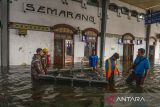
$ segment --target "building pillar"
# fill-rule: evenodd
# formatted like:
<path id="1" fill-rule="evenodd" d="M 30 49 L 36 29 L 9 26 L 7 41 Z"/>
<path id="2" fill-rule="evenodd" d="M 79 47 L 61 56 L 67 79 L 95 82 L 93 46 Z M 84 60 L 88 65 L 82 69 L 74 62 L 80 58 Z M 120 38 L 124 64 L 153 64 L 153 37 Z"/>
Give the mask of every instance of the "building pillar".
<path id="1" fill-rule="evenodd" d="M 146 57 L 149 57 L 149 46 L 150 36 L 151 28 L 151 24 L 149 24 L 145 26 L 146 30 Z M 149 9 L 147 12 L 149 15 L 151 13 Z"/>
<path id="2" fill-rule="evenodd" d="M 1 29 L 1 66 L 2 70 L 8 70 L 9 68 L 9 31 L 8 27 L 9 23 L 9 0 L 1 0 L 1 6 L 2 4 L 1 9 L 1 26 L 2 24 Z"/>
<path id="3" fill-rule="evenodd" d="M 104 63 L 104 59 L 105 45 L 105 39 L 106 31 L 107 17 L 107 7 L 109 3 L 109 0 L 102 0 L 101 4 L 102 2 L 102 12 L 101 27 L 101 35 L 100 33 L 101 38 L 100 51 L 100 67 L 102 68 Z"/>

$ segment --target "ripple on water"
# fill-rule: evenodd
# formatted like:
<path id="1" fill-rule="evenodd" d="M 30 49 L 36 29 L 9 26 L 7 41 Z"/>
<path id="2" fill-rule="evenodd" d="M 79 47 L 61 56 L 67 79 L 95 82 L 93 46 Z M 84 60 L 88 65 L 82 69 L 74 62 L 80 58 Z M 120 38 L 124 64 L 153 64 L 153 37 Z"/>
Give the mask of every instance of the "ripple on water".
<path id="1" fill-rule="evenodd" d="M 106 88 L 94 87 L 75 87 L 59 85 L 50 84 L 46 83 L 34 84 L 31 83 L 30 71 L 30 67 L 24 67 L 26 68 L 20 67 L 13 67 L 15 68 L 11 68 L 10 72 L 6 74 L 0 74 L 0 106 L 4 107 L 7 105 L 11 105 L 17 107 L 68 107 L 86 107 L 90 105 L 90 107 L 97 107 L 100 103 L 100 99 L 103 98 L 104 94 L 107 92 L 112 92 L 105 89 Z M 160 91 L 160 85 L 159 87 L 160 81 L 160 66 L 157 66 L 151 71 L 150 75 L 145 82 L 145 84 L 142 92 L 147 93 L 159 93 Z M 118 79 L 116 84 L 115 89 L 117 93 L 127 93 L 136 92 L 136 89 L 134 85 L 130 86 L 126 85 L 125 80 L 122 76 L 121 79 Z"/>

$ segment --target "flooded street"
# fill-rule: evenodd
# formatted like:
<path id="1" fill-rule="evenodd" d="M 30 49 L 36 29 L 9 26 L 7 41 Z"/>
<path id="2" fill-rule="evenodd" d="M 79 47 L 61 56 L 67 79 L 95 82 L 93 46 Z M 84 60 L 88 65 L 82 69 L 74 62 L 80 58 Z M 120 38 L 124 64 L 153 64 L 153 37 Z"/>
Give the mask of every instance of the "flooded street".
<path id="1" fill-rule="evenodd" d="M 134 86 L 135 85 L 131 86 L 126 85 L 123 77 L 116 83 L 114 91 L 108 90 L 103 87 L 77 87 L 66 85 L 61 85 L 50 83 L 32 83 L 31 80 L 29 67 L 21 67 L 15 68 L 17 67 L 11 67 L 9 73 L 1 73 L 0 76 L 0 107 L 104 107 L 102 106 L 101 105 L 101 100 L 104 96 L 105 93 L 136 93 L 137 91 L 136 87 Z M 143 89 L 141 89 L 141 92 L 148 93 L 159 93 L 160 91 L 160 66 L 155 65 L 152 69 L 146 81 Z"/>

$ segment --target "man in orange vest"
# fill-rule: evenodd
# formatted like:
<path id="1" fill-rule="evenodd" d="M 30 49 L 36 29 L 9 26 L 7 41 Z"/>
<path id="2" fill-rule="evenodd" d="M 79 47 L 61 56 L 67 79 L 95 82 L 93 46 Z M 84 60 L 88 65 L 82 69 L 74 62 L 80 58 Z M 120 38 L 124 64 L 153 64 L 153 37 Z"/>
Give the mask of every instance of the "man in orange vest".
<path id="1" fill-rule="evenodd" d="M 119 60 L 119 54 L 117 53 L 115 53 L 111 56 L 113 57 L 108 58 L 105 63 L 106 75 L 106 81 L 107 79 L 110 85 L 113 84 L 114 86 L 114 77 L 116 74 L 120 75 L 120 74 L 118 70 L 116 62 L 118 58 Z"/>

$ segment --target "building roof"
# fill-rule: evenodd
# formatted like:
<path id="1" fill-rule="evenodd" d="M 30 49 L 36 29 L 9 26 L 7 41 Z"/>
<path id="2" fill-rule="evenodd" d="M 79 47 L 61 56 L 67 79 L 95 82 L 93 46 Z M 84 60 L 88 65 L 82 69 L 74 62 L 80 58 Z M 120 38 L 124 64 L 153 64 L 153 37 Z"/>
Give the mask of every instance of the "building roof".
<path id="1" fill-rule="evenodd" d="M 140 8 L 148 10 L 149 9 L 154 10 L 152 11 L 156 11 L 160 10 L 160 0 L 119 0 L 121 1 L 135 6 Z"/>

